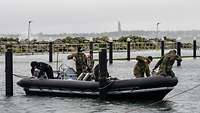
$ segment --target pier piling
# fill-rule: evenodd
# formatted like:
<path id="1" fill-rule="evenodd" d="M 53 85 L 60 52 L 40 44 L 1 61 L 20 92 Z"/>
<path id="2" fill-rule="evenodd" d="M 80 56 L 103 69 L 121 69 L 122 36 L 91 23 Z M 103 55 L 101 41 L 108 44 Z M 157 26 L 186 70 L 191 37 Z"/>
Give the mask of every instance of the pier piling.
<path id="1" fill-rule="evenodd" d="M 127 38 L 127 59 L 129 62 L 130 58 L 130 42 L 131 42 L 130 38 Z"/>
<path id="2" fill-rule="evenodd" d="M 164 51 L 165 45 L 164 44 L 164 40 L 162 40 L 161 43 L 161 57 L 164 56 Z"/>
<path id="3" fill-rule="evenodd" d="M 52 62 L 53 61 L 53 57 L 52 53 L 54 53 L 52 51 L 53 47 L 52 49 L 53 42 L 49 42 L 49 62 Z"/>
<path id="4" fill-rule="evenodd" d="M 112 64 L 113 62 L 113 41 L 110 37 L 109 42 L 109 63 Z"/>
<path id="5" fill-rule="evenodd" d="M 106 98 L 106 94 L 107 94 L 106 88 L 104 88 L 107 84 L 107 78 L 106 80 L 107 72 L 107 51 L 104 47 L 104 49 L 101 49 L 100 53 L 99 51 L 99 59 L 100 73 L 99 88 L 100 97 L 101 99 L 105 99 Z"/>
<path id="6" fill-rule="evenodd" d="M 181 42 L 179 40 L 177 43 L 177 55 L 181 56 Z M 177 66 L 181 66 L 181 62 L 179 61 L 177 61 Z"/>
<path id="7" fill-rule="evenodd" d="M 194 39 L 193 42 L 193 58 L 196 58 L 196 47 L 197 49 L 196 44 L 196 39 Z"/>
<path id="8" fill-rule="evenodd" d="M 7 46 L 7 48 L 6 46 L 7 50 L 5 54 L 5 75 L 6 77 L 5 76 L 6 82 L 5 80 L 6 86 L 6 96 L 13 96 L 13 59 L 12 46 Z"/>
<path id="9" fill-rule="evenodd" d="M 89 44 L 89 48 L 90 52 L 89 50 L 90 54 L 90 55 L 93 61 L 93 40 L 90 40 Z"/>

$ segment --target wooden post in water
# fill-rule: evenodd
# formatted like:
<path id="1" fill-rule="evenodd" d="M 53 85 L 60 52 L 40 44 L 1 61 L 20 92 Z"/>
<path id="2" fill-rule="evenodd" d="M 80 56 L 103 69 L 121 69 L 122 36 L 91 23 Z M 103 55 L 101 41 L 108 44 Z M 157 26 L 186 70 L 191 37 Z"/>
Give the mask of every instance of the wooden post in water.
<path id="1" fill-rule="evenodd" d="M 106 80 L 107 72 L 107 50 L 108 49 L 104 48 L 100 50 L 99 55 L 99 63 L 100 71 L 100 75 L 99 80 L 100 78 L 99 83 L 99 91 L 100 97 L 101 99 L 105 99 L 107 94 L 107 92 L 106 88 L 104 88 L 107 84 L 107 78 Z"/>
<path id="2" fill-rule="evenodd" d="M 52 51 L 53 47 L 52 49 L 53 42 L 49 42 L 49 62 L 52 62 L 53 61 L 53 57 L 52 53 L 54 53 Z"/>
<path id="3" fill-rule="evenodd" d="M 196 47 L 197 49 L 196 44 L 196 37 L 194 37 L 193 44 L 193 58 L 196 58 Z"/>
<path id="4" fill-rule="evenodd" d="M 112 64 L 113 62 L 113 41 L 111 37 L 109 39 L 109 63 Z"/>
<path id="5" fill-rule="evenodd" d="M 5 80 L 6 86 L 6 96 L 13 96 L 13 59 L 12 46 L 10 45 L 6 47 L 7 49 L 6 53 L 5 54 L 5 75 L 6 77 L 5 76 L 6 82 Z"/>
<path id="6" fill-rule="evenodd" d="M 91 37 L 89 44 L 90 55 L 93 61 L 93 39 Z"/>
<path id="7" fill-rule="evenodd" d="M 164 56 L 164 50 L 165 46 L 164 43 L 164 39 L 162 39 L 161 42 L 161 57 Z"/>
<path id="8" fill-rule="evenodd" d="M 130 38 L 127 38 L 127 60 L 130 61 L 130 42 L 131 42 Z"/>
<path id="9" fill-rule="evenodd" d="M 180 36 L 177 41 L 178 41 L 177 44 L 177 56 L 178 54 L 181 58 L 181 45 L 180 38 L 181 40 Z M 179 61 L 177 61 L 177 66 L 181 66 L 181 62 Z"/>
<path id="10" fill-rule="evenodd" d="M 101 74 L 100 78 L 102 79 L 105 79 L 106 78 L 107 70 L 107 50 L 104 48 L 100 50 L 102 51 L 99 52 L 99 59 L 100 71 L 100 76 Z"/>

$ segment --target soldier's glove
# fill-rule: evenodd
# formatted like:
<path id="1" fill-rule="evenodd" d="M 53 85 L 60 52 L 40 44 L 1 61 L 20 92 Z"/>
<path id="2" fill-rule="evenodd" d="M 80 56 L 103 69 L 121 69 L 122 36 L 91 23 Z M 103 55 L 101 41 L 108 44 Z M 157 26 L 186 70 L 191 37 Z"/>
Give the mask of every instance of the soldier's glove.
<path id="1" fill-rule="evenodd" d="M 154 68 L 151 73 L 153 77 L 154 76 L 156 75 L 156 72 Z"/>

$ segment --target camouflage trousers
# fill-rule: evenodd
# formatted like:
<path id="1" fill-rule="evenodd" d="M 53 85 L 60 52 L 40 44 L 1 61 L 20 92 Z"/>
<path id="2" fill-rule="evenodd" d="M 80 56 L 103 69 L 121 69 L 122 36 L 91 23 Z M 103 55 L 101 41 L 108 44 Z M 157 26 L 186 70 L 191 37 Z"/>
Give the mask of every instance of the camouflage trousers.
<path id="1" fill-rule="evenodd" d="M 169 70 L 165 72 L 164 71 L 160 71 L 157 73 L 158 75 L 166 77 L 167 76 L 175 77 L 175 73 L 171 70 Z"/>

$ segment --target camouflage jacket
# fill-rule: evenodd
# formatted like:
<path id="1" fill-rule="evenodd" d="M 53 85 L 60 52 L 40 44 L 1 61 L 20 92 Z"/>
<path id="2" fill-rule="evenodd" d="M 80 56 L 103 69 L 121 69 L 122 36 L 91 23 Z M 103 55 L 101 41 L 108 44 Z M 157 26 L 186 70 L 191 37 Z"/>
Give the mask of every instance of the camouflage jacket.
<path id="1" fill-rule="evenodd" d="M 175 54 L 169 52 L 169 53 L 166 54 L 162 57 L 161 58 L 155 66 L 154 69 L 158 68 L 159 66 L 159 70 L 160 74 L 161 72 L 165 73 L 171 71 L 174 63 L 176 61 L 174 60 L 181 61 L 182 61 L 182 58 L 179 56 Z"/>
<path id="2" fill-rule="evenodd" d="M 87 68 L 88 71 L 92 71 L 92 69 L 94 66 L 94 60 L 91 58 L 87 58 L 87 66 L 88 70 Z"/>
<path id="3" fill-rule="evenodd" d="M 144 75 L 145 73 L 148 78 L 150 75 L 150 71 L 148 63 L 147 63 L 144 61 L 148 58 L 141 56 L 137 56 L 136 59 L 138 61 L 135 66 L 133 72 L 136 78 L 140 77 L 144 77 Z"/>
<path id="4" fill-rule="evenodd" d="M 81 69 L 81 70 L 85 70 L 86 72 L 87 64 L 87 58 L 85 54 L 81 52 L 77 52 L 79 53 L 75 53 L 73 54 L 68 56 L 68 59 L 72 59 L 74 57 L 75 58 L 75 62 L 77 71 Z"/>

